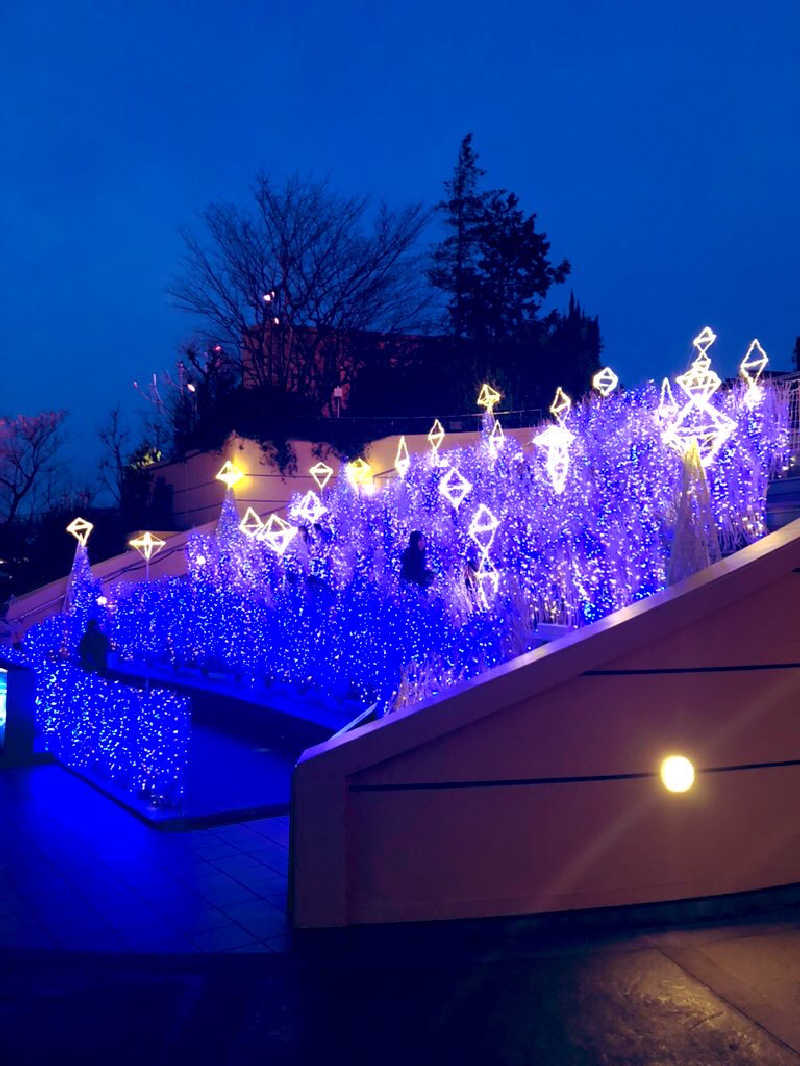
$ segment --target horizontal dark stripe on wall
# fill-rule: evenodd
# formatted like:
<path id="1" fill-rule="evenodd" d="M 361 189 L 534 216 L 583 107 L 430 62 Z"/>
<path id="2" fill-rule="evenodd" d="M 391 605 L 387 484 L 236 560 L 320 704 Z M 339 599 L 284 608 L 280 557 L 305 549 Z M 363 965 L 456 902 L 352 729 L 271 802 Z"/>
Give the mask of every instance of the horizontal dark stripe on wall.
<path id="1" fill-rule="evenodd" d="M 745 672 L 779 670 L 791 670 L 800 669 L 800 662 L 783 663 L 751 664 L 716 666 L 679 667 L 667 668 L 600 669 L 586 671 L 580 676 L 624 676 L 647 675 L 663 675 L 709 673 Z"/>
<path id="2" fill-rule="evenodd" d="M 552 777 L 501 779 L 487 780 L 364 784 L 350 784 L 349 791 L 354 793 L 375 792 L 435 791 L 547 785 L 618 781 L 656 778 L 660 775 L 656 771 L 614 774 Z M 697 774 L 716 774 L 793 767 L 800 766 L 800 758 L 781 761 L 714 767 L 697 770 Z"/>

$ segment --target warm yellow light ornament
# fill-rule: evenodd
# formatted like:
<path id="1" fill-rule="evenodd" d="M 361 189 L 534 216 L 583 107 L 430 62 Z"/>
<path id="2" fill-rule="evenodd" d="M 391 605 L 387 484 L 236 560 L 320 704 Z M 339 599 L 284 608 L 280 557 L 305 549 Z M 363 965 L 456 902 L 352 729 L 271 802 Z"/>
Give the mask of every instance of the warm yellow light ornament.
<path id="1" fill-rule="evenodd" d="M 484 383 L 480 391 L 477 400 L 477 404 L 484 407 L 488 413 L 492 414 L 494 408 L 500 400 L 501 396 L 500 393 L 487 383 Z"/>
<path id="2" fill-rule="evenodd" d="M 571 399 L 559 385 L 556 392 L 555 397 L 549 408 L 549 412 L 560 422 L 565 418 L 571 408 L 572 404 Z"/>
<path id="3" fill-rule="evenodd" d="M 232 461 L 228 460 L 223 465 L 215 476 L 216 480 L 223 482 L 226 486 L 227 490 L 231 491 L 245 475 Z"/>
<path id="4" fill-rule="evenodd" d="M 67 525 L 66 529 L 78 542 L 84 548 L 94 527 L 93 523 L 81 517 L 76 517 Z"/>

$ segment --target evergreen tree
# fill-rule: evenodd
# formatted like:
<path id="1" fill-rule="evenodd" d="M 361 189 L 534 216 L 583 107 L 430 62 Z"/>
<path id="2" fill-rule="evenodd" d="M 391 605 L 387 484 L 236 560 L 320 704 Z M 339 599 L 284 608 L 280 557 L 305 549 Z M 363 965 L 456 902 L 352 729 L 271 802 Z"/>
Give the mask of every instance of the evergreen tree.
<path id="1" fill-rule="evenodd" d="M 436 205 L 436 210 L 444 215 L 449 234 L 433 251 L 433 265 L 429 272 L 429 282 L 449 296 L 447 307 L 448 319 L 451 334 L 458 338 L 469 337 L 478 283 L 479 232 L 483 211 L 484 194 L 478 191 L 479 180 L 485 173 L 477 164 L 478 157 L 472 147 L 472 134 L 468 133 L 462 140 L 452 180 L 443 183 L 447 197 Z"/>

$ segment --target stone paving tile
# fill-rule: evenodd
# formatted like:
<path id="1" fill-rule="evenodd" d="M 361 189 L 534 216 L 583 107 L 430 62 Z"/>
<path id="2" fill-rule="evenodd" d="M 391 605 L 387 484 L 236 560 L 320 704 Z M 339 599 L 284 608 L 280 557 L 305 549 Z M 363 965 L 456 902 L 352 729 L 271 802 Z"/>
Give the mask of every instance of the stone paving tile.
<path id="1" fill-rule="evenodd" d="M 282 935 L 287 929 L 287 919 L 285 914 L 261 900 L 256 900 L 252 902 L 236 904 L 224 908 L 226 914 L 232 919 L 241 925 L 256 937 L 265 939 Z"/>
<path id="2" fill-rule="evenodd" d="M 221 951 L 231 951 L 246 948 L 250 950 L 260 945 L 257 939 L 233 922 L 218 929 L 212 930 L 193 939 L 193 950 L 214 952 Z"/>
<path id="3" fill-rule="evenodd" d="M 289 842 L 289 820 L 288 816 L 281 816 L 279 817 L 259 820 L 250 822 L 249 826 L 254 830 L 267 838 L 288 848 Z"/>
<path id="4" fill-rule="evenodd" d="M 230 905 L 251 901 L 257 898 L 256 894 L 230 876 L 220 873 L 215 877 L 198 884 L 198 890 L 204 899 L 218 907 L 225 909 Z"/>

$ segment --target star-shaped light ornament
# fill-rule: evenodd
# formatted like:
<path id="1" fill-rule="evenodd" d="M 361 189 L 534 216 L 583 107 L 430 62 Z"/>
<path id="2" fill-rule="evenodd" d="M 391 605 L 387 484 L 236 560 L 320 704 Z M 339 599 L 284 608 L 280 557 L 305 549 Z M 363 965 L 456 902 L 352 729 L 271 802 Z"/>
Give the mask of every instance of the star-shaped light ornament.
<path id="1" fill-rule="evenodd" d="M 328 509 L 321 501 L 319 497 L 313 490 L 309 490 L 295 506 L 292 511 L 292 516 L 302 520 L 310 525 L 314 525 L 319 521 L 323 514 L 327 513 Z"/>
<path id="2" fill-rule="evenodd" d="M 549 408 L 549 412 L 560 422 L 564 419 L 570 410 L 572 405 L 571 399 L 559 385 L 553 401 Z"/>
<path id="3" fill-rule="evenodd" d="M 291 542 L 297 533 L 297 527 L 287 522 L 275 513 L 269 515 L 259 534 L 259 539 L 263 540 L 278 555 L 282 557 Z"/>
<path id="4" fill-rule="evenodd" d="M 698 405 L 690 400 L 684 406 L 663 435 L 664 442 L 675 450 L 682 456 L 696 443 L 700 460 L 704 468 L 711 464 L 721 448 L 735 430 L 736 424 L 731 418 L 707 404 Z"/>
<path id="5" fill-rule="evenodd" d="M 405 435 L 399 438 L 394 464 L 395 470 L 401 479 L 405 479 L 410 467 L 410 457 Z"/>
<path id="6" fill-rule="evenodd" d="M 147 563 L 164 548 L 166 542 L 149 531 L 146 531 L 138 537 L 128 542 L 130 546 L 137 550 Z"/>
<path id="7" fill-rule="evenodd" d="M 310 468 L 309 473 L 314 479 L 320 492 L 324 489 L 334 472 L 332 467 L 320 460 L 315 465 Z"/>
<path id="8" fill-rule="evenodd" d="M 768 362 L 767 354 L 757 339 L 753 339 L 739 367 L 739 373 L 748 386 L 745 395 L 745 402 L 750 409 L 764 396 L 759 380 Z"/>
<path id="9" fill-rule="evenodd" d="M 567 428 L 560 424 L 551 423 L 543 431 L 533 438 L 533 443 L 546 449 L 545 469 L 555 492 L 558 496 L 564 492 L 569 468 L 569 447 L 575 436 Z"/>
<path id="10" fill-rule="evenodd" d="M 488 439 L 488 446 L 493 459 L 496 459 L 505 442 L 505 434 L 499 421 L 495 419 L 492 429 L 489 434 Z"/>
<path id="11" fill-rule="evenodd" d="M 94 527 L 93 523 L 81 517 L 75 517 L 67 526 L 65 530 L 75 538 L 81 547 L 85 547 L 89 537 Z"/>
<path id="12" fill-rule="evenodd" d="M 477 400 L 477 404 L 484 407 L 488 413 L 492 414 L 494 408 L 500 400 L 501 396 L 500 393 L 487 383 L 484 383 L 480 391 Z"/>
<path id="13" fill-rule="evenodd" d="M 365 460 L 360 458 L 347 465 L 346 470 L 347 479 L 354 488 L 370 489 L 372 486 L 372 473 L 371 468 Z"/>
<path id="14" fill-rule="evenodd" d="M 223 465 L 214 478 L 224 483 L 228 491 L 231 491 L 235 486 L 245 475 L 232 461 L 228 460 Z"/>
<path id="15" fill-rule="evenodd" d="M 451 467 L 439 483 L 439 493 L 445 497 L 456 510 L 472 489 L 472 485 L 460 472 L 456 467 Z"/>
<path id="16" fill-rule="evenodd" d="M 499 521 L 486 504 L 481 504 L 473 516 L 468 529 L 468 534 L 473 541 L 480 549 L 485 558 L 493 542 Z"/>
<path id="17" fill-rule="evenodd" d="M 256 538 L 263 526 L 262 520 L 252 506 L 249 505 L 239 524 L 239 530 L 243 533 L 250 539 Z"/>
<path id="18" fill-rule="evenodd" d="M 618 377 L 610 367 L 605 367 L 595 373 L 592 379 L 592 386 L 603 398 L 607 397 L 614 392 L 618 385 Z"/>

